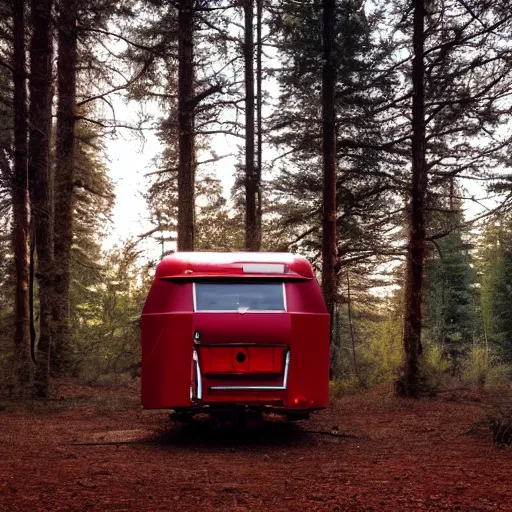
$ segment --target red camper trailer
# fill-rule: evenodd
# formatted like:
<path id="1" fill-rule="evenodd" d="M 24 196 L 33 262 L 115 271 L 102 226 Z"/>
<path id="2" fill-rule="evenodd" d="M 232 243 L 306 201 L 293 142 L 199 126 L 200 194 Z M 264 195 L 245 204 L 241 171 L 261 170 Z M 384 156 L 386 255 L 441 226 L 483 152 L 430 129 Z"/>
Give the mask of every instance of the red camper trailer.
<path id="1" fill-rule="evenodd" d="M 187 253 L 183 252 L 164 258 L 157 268 L 155 278 L 143 311 L 141 327 L 142 362 L 142 405 L 148 409 L 165 408 L 173 409 L 180 418 L 201 412 L 222 412 L 239 410 L 270 411 L 287 415 L 290 419 L 307 418 L 310 411 L 324 408 L 328 405 L 329 363 L 329 315 L 310 264 L 305 258 L 287 253 Z"/>

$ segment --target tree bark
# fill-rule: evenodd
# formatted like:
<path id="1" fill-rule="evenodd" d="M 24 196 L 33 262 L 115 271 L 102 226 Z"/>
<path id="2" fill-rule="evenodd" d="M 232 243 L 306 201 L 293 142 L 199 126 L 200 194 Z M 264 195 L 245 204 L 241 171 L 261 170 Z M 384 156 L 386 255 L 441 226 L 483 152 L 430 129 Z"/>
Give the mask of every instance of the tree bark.
<path id="1" fill-rule="evenodd" d="M 256 25 L 257 29 L 256 42 L 256 115 L 257 141 L 257 162 L 255 178 L 257 185 L 257 204 L 256 208 L 257 226 L 256 240 L 259 251 L 261 247 L 262 233 L 262 169 L 263 161 L 262 157 L 263 151 L 262 112 L 262 30 L 263 4 L 263 0 L 256 0 L 257 11 L 256 18 L 257 20 Z"/>
<path id="2" fill-rule="evenodd" d="M 194 122 L 194 107 L 193 103 L 194 93 L 194 48 L 193 44 L 194 20 L 194 0 L 180 0 L 178 16 L 178 46 L 179 68 L 178 72 L 179 146 L 178 191 L 178 222 L 177 245 L 178 251 L 194 251 L 195 203 L 195 145 Z"/>
<path id="3" fill-rule="evenodd" d="M 245 21 L 244 42 L 245 95 L 245 178 L 246 206 L 245 245 L 247 250 L 252 251 L 257 251 L 260 249 L 258 241 L 258 229 L 257 208 L 258 186 L 255 165 L 255 110 L 254 101 L 255 97 L 254 90 L 254 51 L 253 16 L 253 0 L 245 0 L 244 5 L 244 17 Z"/>
<path id="4" fill-rule="evenodd" d="M 425 75 L 424 52 L 425 37 L 424 30 L 425 9 L 424 0 L 413 0 L 414 9 L 413 34 L 413 44 L 414 56 L 412 67 L 413 101 L 412 110 L 412 178 L 411 197 L 409 209 L 409 236 L 406 266 L 404 305 L 404 333 L 403 340 L 405 360 L 403 376 L 397 387 L 398 394 L 403 396 L 418 397 L 421 393 L 421 388 L 419 366 L 419 360 L 422 350 L 421 340 L 422 318 L 422 299 L 425 252 L 425 202 L 427 187 L 427 177 L 425 131 Z"/>
<path id="5" fill-rule="evenodd" d="M 323 57 L 324 61 L 322 75 L 322 118 L 323 140 L 323 230 L 322 253 L 322 286 L 324 297 L 331 319 L 331 343 L 333 338 L 332 330 L 337 293 L 336 278 L 337 245 L 336 234 L 336 215 L 337 211 L 336 198 L 336 139 L 334 94 L 335 90 L 336 72 L 333 52 L 334 42 L 335 0 L 323 0 Z"/>
<path id="6" fill-rule="evenodd" d="M 14 49 L 13 55 L 14 111 L 14 168 L 12 184 L 13 222 L 13 233 L 12 240 L 15 265 L 15 296 L 14 319 L 15 330 L 14 335 L 16 366 L 19 383 L 22 390 L 30 383 L 31 377 L 30 334 L 29 286 L 28 209 L 28 139 L 26 64 L 25 39 L 25 0 L 12 0 Z"/>
<path id="7" fill-rule="evenodd" d="M 77 0 L 63 0 L 60 14 L 58 30 L 58 96 L 56 148 L 55 187 L 54 250 L 55 276 L 54 329 L 52 372 L 57 374 L 64 373 L 67 362 L 70 344 L 70 264 L 73 235 L 74 152 L 75 142 L 76 92 L 77 40 Z"/>
<path id="8" fill-rule="evenodd" d="M 35 392 L 38 397 L 47 397 L 48 391 L 52 329 L 53 267 L 53 217 L 50 164 L 50 151 L 52 112 L 52 59 L 53 53 L 51 21 L 52 0 L 31 0 L 32 35 L 30 49 L 30 104 L 29 111 L 30 119 L 29 142 L 29 173 L 32 220 L 36 243 L 37 269 L 39 288 L 39 314 L 40 318 L 35 383 Z"/>

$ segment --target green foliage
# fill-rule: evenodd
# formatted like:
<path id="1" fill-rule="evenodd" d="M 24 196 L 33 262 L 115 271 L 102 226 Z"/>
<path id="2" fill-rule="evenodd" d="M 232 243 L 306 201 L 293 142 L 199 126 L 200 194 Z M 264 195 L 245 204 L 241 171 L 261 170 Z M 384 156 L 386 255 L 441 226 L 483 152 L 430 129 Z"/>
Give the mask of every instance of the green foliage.
<path id="1" fill-rule="evenodd" d="M 331 348 L 332 365 L 337 386 L 346 390 L 363 387 L 367 388 L 391 381 L 398 375 L 402 366 L 402 322 L 399 310 L 401 298 L 401 293 L 396 293 L 385 307 L 374 305 L 378 310 L 372 316 L 363 304 L 357 305 L 353 309 L 353 329 L 355 336 L 355 358 L 352 348 L 352 343 L 346 308 L 341 308 L 338 312 L 338 320 L 335 326 L 335 342 Z"/>
<path id="2" fill-rule="evenodd" d="M 97 289 L 105 283 L 104 261 L 101 249 L 102 241 L 110 227 L 111 213 L 114 202 L 113 184 L 108 176 L 104 156 L 104 149 L 98 131 L 85 122 L 79 122 L 76 127 L 74 188 L 73 193 L 73 242 L 71 247 L 70 270 L 70 301 L 72 342 L 66 346 L 59 346 L 55 357 L 58 361 L 60 374 L 71 374 L 76 372 L 81 363 L 80 359 L 81 355 L 80 347 L 76 345 L 76 334 L 82 318 L 80 314 L 84 311 L 85 305 L 97 299 Z"/>
<path id="3" fill-rule="evenodd" d="M 439 252 L 435 251 L 427 261 L 424 300 L 424 318 L 426 329 L 424 335 L 424 344 L 434 344 L 443 348 L 443 352 L 449 357 L 455 369 L 460 360 L 469 349 L 474 340 L 476 318 L 474 288 L 476 276 L 471 266 L 471 258 L 468 251 L 468 246 L 462 239 L 460 232 L 456 231 L 438 241 Z"/>
<path id="4" fill-rule="evenodd" d="M 104 150 L 97 131 L 89 123 L 81 122 L 76 127 L 73 243 L 71 255 L 71 283 L 70 296 L 72 344 L 65 349 L 66 373 L 79 376 L 90 382 L 95 382 L 109 374 L 117 377 L 127 371 L 135 371 L 138 363 L 138 320 L 145 294 L 143 270 L 138 269 L 137 252 L 133 244 L 129 243 L 106 254 L 102 253 L 101 244 L 110 227 L 111 212 L 114 203 L 113 184 L 108 176 L 104 156 Z"/>
<path id="5" fill-rule="evenodd" d="M 73 232 L 73 261 L 85 263 L 91 265 L 100 257 L 100 244 L 111 226 L 111 214 L 115 199 L 114 184 L 110 178 L 105 164 L 106 158 L 104 147 L 98 131 L 87 124 L 79 122 L 76 127 L 74 204 L 75 208 Z"/>
<path id="6" fill-rule="evenodd" d="M 335 313 L 335 318 L 333 322 L 333 335 L 330 353 L 331 360 L 332 378 L 339 380 L 354 377 L 352 358 L 352 350 L 350 344 L 350 340 L 349 325 L 347 319 L 347 308 L 338 306 Z"/>
<path id="7" fill-rule="evenodd" d="M 450 369 L 451 367 L 450 363 L 446 358 L 444 351 L 441 346 L 433 344 L 426 347 L 420 359 L 420 373 L 424 387 L 426 392 L 436 392 L 441 388 L 444 378 Z"/>
<path id="8" fill-rule="evenodd" d="M 481 278 L 481 298 L 484 333 L 489 343 L 496 351 L 497 355 L 503 359 L 508 364 L 512 363 L 512 316 L 510 312 L 510 305 L 512 301 L 512 239 L 510 227 L 512 223 L 509 215 L 497 223 L 490 223 L 486 226 L 479 251 L 479 267 Z"/>
<path id="9" fill-rule="evenodd" d="M 366 387 L 371 387 L 382 383 L 391 381 L 396 378 L 400 371 L 403 363 L 402 344 L 402 320 L 398 317 L 391 316 L 373 325 L 373 332 L 366 343 L 362 344 L 358 352 L 360 364 L 361 380 Z"/>
<path id="10" fill-rule="evenodd" d="M 376 314 L 369 316 L 368 312 L 357 308 L 354 312 L 356 330 L 359 334 L 356 346 L 356 372 L 354 368 L 352 354 L 347 345 L 348 329 L 345 311 L 341 311 L 337 327 L 336 346 L 331 350 L 334 361 L 335 375 L 331 390 L 334 396 L 362 388 L 368 388 L 395 381 L 402 371 L 403 363 L 403 330 L 402 307 L 402 291 L 398 290 L 387 302 L 385 307 L 379 306 Z M 441 387 L 451 367 L 450 362 L 441 345 L 431 342 L 425 345 L 420 361 L 420 369 L 422 382 L 427 392 L 436 391 Z"/>
<path id="11" fill-rule="evenodd" d="M 512 365 L 503 364 L 499 357 L 490 352 L 489 348 L 475 344 L 471 349 L 463 363 L 461 377 L 464 383 L 483 389 L 486 388 L 494 388 L 505 384 L 512 379 Z"/>
<path id="12" fill-rule="evenodd" d="M 344 395 L 356 392 L 360 390 L 361 386 L 359 380 L 355 376 L 351 377 L 343 378 L 338 378 L 330 381 L 329 386 L 329 392 L 330 400 L 334 401 L 338 399 Z"/>
<path id="13" fill-rule="evenodd" d="M 492 365 L 492 359 L 487 348 L 476 345 L 474 345 L 471 349 L 465 361 L 464 362 L 462 376 L 464 382 L 484 388 Z"/>
<path id="14" fill-rule="evenodd" d="M 243 220 L 237 213 L 232 211 L 227 201 L 222 194 L 221 181 L 211 173 L 204 171 L 199 171 L 196 176 L 195 189 L 196 212 L 195 223 L 196 232 L 195 249 L 199 251 L 227 251 L 242 250 L 244 243 L 244 231 Z M 149 233 L 169 250 L 175 240 L 175 232 L 177 224 L 177 175 L 168 178 L 156 180 L 152 183 L 146 196 L 151 215 L 155 228 Z"/>
<path id="15" fill-rule="evenodd" d="M 105 266 L 102 272 L 102 280 L 90 288 L 87 296 L 76 307 L 74 335 L 75 373 L 89 382 L 99 382 L 107 375 L 115 375 L 117 380 L 127 374 L 136 376 L 139 366 L 139 319 L 150 284 L 149 268 L 137 269 L 136 251 L 130 244 L 121 250 L 115 250 L 106 256 Z"/>
<path id="16" fill-rule="evenodd" d="M 231 211 L 226 200 L 222 195 L 220 180 L 208 174 L 203 173 L 196 184 L 197 191 L 196 242 L 196 251 L 229 251 L 242 250 L 244 246 L 244 226 L 241 217 Z"/>

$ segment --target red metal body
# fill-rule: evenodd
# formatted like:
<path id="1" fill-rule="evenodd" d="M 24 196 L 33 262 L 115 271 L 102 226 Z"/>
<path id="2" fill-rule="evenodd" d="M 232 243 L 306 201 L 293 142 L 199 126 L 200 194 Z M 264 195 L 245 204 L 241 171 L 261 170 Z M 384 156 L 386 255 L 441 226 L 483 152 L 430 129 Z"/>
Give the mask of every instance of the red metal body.
<path id="1" fill-rule="evenodd" d="M 281 413 L 306 412 L 328 406 L 329 342 L 329 317 L 319 287 L 309 263 L 305 258 L 285 253 L 178 253 L 163 259 L 157 268 L 155 278 L 143 311 L 141 327 L 142 362 L 142 403 L 145 408 L 167 408 L 183 410 L 212 410 L 216 407 L 243 406 L 270 407 Z M 274 293 L 281 297 L 277 282 L 282 288 L 283 307 L 273 311 L 256 310 L 240 306 L 238 310 L 215 311 L 202 309 L 196 302 L 196 294 L 203 294 L 204 283 L 216 284 L 229 283 L 238 285 L 237 291 L 251 290 L 254 283 L 270 283 Z"/>

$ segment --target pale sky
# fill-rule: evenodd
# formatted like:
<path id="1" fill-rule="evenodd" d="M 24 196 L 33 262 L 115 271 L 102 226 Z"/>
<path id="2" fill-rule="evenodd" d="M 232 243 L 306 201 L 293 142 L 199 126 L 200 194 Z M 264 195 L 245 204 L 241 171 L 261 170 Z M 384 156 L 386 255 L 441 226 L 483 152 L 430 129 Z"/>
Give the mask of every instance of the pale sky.
<path id="1" fill-rule="evenodd" d="M 145 175 L 155 170 L 153 159 L 162 151 L 163 147 L 158 139 L 154 130 L 144 130 L 144 141 L 131 130 L 118 129 L 115 136 L 109 138 L 105 141 L 108 173 L 115 183 L 116 200 L 113 212 L 113 222 L 109 236 L 104 240 L 103 248 L 107 250 L 131 237 L 136 237 L 150 229 L 146 202 L 143 196 L 149 182 Z M 211 169 L 221 181 L 224 195 L 228 197 L 234 181 L 236 158 L 231 156 L 211 165 Z M 116 109 L 116 118 L 126 123 L 136 123 L 138 103 L 133 101 L 128 103 L 117 97 L 113 102 Z M 227 140 L 232 138 L 222 135 L 216 135 L 211 138 L 211 148 L 218 154 L 236 153 L 239 141 Z M 144 245 L 148 258 L 157 258 L 160 254 L 160 246 L 157 241 L 151 241 Z M 152 112 L 155 116 L 155 121 L 164 113 L 152 106 Z M 205 158 L 200 155 L 199 160 Z"/>

